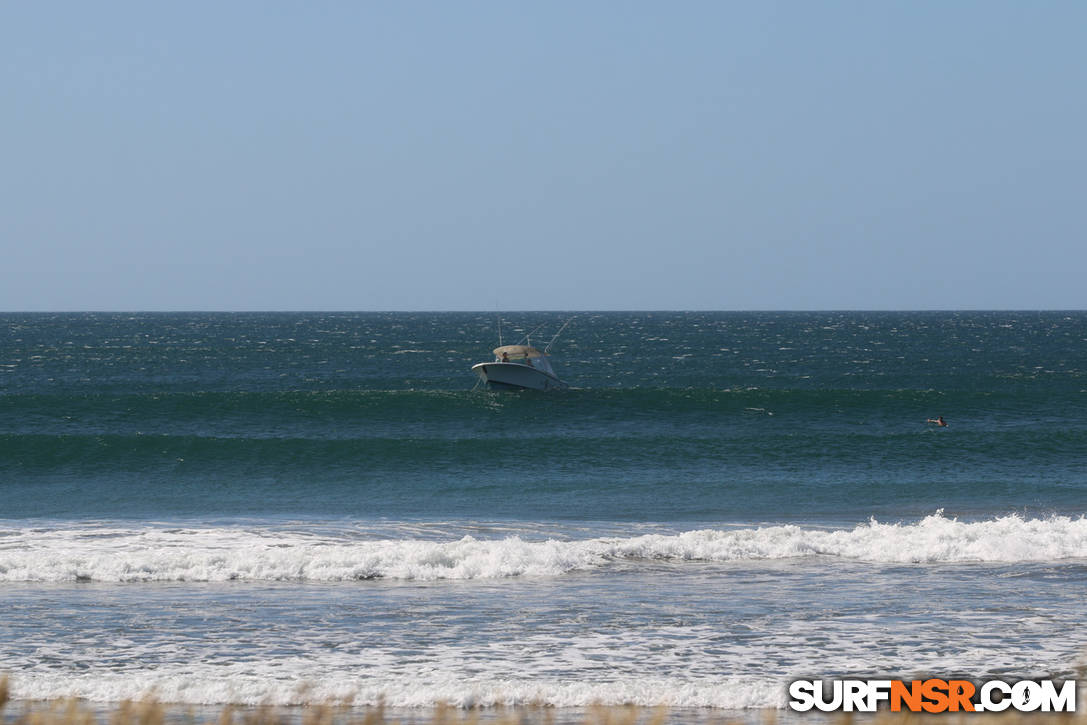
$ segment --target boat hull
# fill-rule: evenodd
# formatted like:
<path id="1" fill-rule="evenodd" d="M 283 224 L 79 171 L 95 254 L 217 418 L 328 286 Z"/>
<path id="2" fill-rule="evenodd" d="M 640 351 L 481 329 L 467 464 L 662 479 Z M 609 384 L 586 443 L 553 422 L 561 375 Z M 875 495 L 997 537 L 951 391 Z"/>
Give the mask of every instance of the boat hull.
<path id="1" fill-rule="evenodd" d="M 472 371 L 476 373 L 483 382 L 493 389 L 510 390 L 556 390 L 569 388 L 568 384 L 553 376 L 525 364 L 501 362 L 480 363 L 473 366 Z"/>

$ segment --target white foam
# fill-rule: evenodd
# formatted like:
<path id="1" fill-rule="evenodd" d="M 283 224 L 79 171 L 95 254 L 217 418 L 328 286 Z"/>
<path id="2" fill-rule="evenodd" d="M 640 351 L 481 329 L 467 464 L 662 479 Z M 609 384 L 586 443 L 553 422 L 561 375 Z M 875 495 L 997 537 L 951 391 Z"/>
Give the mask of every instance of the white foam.
<path id="1" fill-rule="evenodd" d="M 1062 516 L 1031 520 L 1014 515 L 966 523 L 936 513 L 917 522 L 886 524 L 873 520 L 850 529 L 831 530 L 787 525 L 732 529 L 703 529 L 679 533 L 563 540 L 528 541 L 516 536 L 483 540 L 468 536 L 452 541 L 409 539 L 362 540 L 351 536 L 226 527 L 187 528 L 78 526 L 51 528 L 8 528 L 0 531 L 0 582 L 272 581 L 328 582 L 378 578 L 413 580 L 480 579 L 528 576 L 555 576 L 577 571 L 596 570 L 621 562 L 726 562 L 820 557 L 884 563 L 1029 562 L 1087 558 L 1087 519 Z"/>
<path id="2" fill-rule="evenodd" d="M 1053 637 L 1053 622 L 1016 623 L 1035 632 L 1029 653 L 1012 641 L 946 648 L 946 629 L 995 631 L 1009 623 L 990 613 L 991 620 L 964 622 L 949 614 L 946 624 L 935 628 L 929 620 L 913 620 L 894 626 L 894 646 L 887 647 L 887 621 L 865 617 L 829 617 L 819 621 L 787 620 L 755 637 L 723 637 L 719 625 L 643 627 L 615 632 L 552 632 L 508 640 L 462 641 L 431 645 L 407 655 L 396 643 L 330 649 L 312 640 L 299 655 L 269 654 L 231 659 L 198 655 L 150 664 L 156 652 L 132 653 L 119 668 L 102 666 L 86 672 L 29 660 L 12 673 L 12 697 L 20 700 L 77 697 L 100 703 L 154 697 L 163 702 L 196 705 L 302 705 L 334 702 L 357 706 L 385 705 L 396 708 L 430 708 L 442 702 L 456 707 L 537 705 L 578 708 L 594 704 L 736 709 L 783 707 L 788 681 L 817 673 L 829 677 L 852 673 L 895 673 L 900 677 L 969 672 L 982 679 L 1012 672 L 1035 675 L 1075 667 L 1085 639 L 1076 629 Z"/>
<path id="3" fill-rule="evenodd" d="M 50 676 L 18 676 L 11 683 L 13 699 L 42 700 L 76 697 L 94 702 L 113 702 L 154 698 L 162 702 L 195 705 L 287 706 L 335 703 L 361 707 L 382 705 L 394 708 L 430 708 L 440 704 L 462 707 L 526 706 L 585 707 L 595 704 L 740 709 L 784 706 L 785 681 L 754 678 L 726 678 L 698 681 L 669 678 L 622 678 L 606 682 L 595 681 L 488 677 L 471 678 L 447 677 L 358 677 L 342 672 L 311 679 L 265 676 L 248 671 L 213 672 L 202 668 L 138 674 L 98 673 L 94 675 Z"/>

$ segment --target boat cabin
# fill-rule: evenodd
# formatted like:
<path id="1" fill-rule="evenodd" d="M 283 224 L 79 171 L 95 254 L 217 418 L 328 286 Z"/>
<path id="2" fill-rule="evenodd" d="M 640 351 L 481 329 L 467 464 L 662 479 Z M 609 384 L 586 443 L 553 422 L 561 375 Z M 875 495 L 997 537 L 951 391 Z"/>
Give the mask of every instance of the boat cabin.
<path id="1" fill-rule="evenodd" d="M 501 362 L 527 365 L 554 377 L 555 374 L 551 366 L 547 355 L 534 347 L 526 345 L 506 345 L 494 349 L 495 362 Z"/>

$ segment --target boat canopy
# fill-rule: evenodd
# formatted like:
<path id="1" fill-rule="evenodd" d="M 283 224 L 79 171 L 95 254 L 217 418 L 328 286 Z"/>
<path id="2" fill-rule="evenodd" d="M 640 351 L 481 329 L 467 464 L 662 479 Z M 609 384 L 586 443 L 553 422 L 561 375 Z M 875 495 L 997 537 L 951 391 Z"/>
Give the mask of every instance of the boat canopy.
<path id="1" fill-rule="evenodd" d="M 504 352 L 510 360 L 533 358 L 540 358 L 545 357 L 544 353 L 540 352 L 537 348 L 525 345 L 505 345 L 492 350 L 497 360 L 501 358 Z"/>
<path id="2" fill-rule="evenodd" d="M 496 362 L 514 362 L 520 365 L 527 365 L 555 378 L 555 374 L 548 360 L 548 356 L 534 347 L 525 345 L 508 345 L 495 348 L 494 352 Z M 507 357 L 503 361 L 503 353 Z"/>

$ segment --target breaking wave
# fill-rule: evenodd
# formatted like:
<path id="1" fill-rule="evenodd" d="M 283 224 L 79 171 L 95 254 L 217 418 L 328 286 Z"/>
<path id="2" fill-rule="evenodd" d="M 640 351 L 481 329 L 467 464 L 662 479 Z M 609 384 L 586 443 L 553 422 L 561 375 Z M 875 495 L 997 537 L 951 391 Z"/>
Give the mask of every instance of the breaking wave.
<path id="1" fill-rule="evenodd" d="M 1059 516 L 1033 520 L 1014 515 L 967 523 L 937 513 L 913 523 L 882 523 L 874 519 L 850 529 L 823 529 L 790 525 L 727 529 L 702 529 L 678 533 L 563 540 L 527 540 L 518 536 L 495 539 L 464 538 L 442 541 L 416 539 L 361 539 L 355 536 L 226 527 L 184 528 L 81 526 L 70 528 L 0 528 L 0 582 L 273 581 L 328 582 L 379 579 L 431 581 L 560 576 L 571 572 L 601 570 L 618 563 L 671 562 L 729 562 L 815 558 L 903 564 L 1032 562 L 1087 558 L 1087 518 Z"/>

